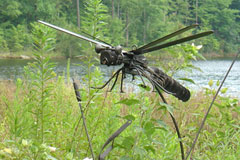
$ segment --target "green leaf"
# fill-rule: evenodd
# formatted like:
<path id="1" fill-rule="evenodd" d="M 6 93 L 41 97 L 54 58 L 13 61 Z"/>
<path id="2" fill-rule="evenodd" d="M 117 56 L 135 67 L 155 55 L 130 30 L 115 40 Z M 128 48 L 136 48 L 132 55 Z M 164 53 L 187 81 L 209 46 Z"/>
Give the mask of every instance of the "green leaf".
<path id="1" fill-rule="evenodd" d="M 196 130 L 196 127 L 193 127 L 192 126 L 188 127 L 189 132 L 190 131 L 192 131 Z"/>
<path id="2" fill-rule="evenodd" d="M 240 129 L 240 125 L 231 124 L 231 126 L 236 127 L 234 128 Z"/>
<path id="3" fill-rule="evenodd" d="M 151 135 L 155 132 L 155 128 L 154 124 L 150 121 L 148 121 L 144 126 L 144 130 L 147 137 L 151 137 Z"/>
<path id="4" fill-rule="evenodd" d="M 219 108 L 224 108 L 226 106 L 218 103 L 215 103 L 213 104 Z"/>
<path id="5" fill-rule="evenodd" d="M 122 160 L 131 160 L 133 159 L 127 156 L 123 156 L 119 159 Z"/>
<path id="6" fill-rule="evenodd" d="M 133 146 L 135 141 L 134 137 L 130 136 L 126 137 L 125 137 L 122 143 L 122 147 L 124 147 L 126 149 L 131 149 Z"/>
<path id="7" fill-rule="evenodd" d="M 140 157 L 137 159 L 142 159 L 140 160 L 144 159 L 144 155 L 148 154 L 147 153 L 146 150 L 140 147 L 136 147 L 138 146 L 134 147 L 134 153 L 136 153 L 137 157 Z"/>
<path id="8" fill-rule="evenodd" d="M 217 136 L 223 138 L 225 136 L 224 132 L 218 131 L 217 132 Z"/>
<path id="9" fill-rule="evenodd" d="M 165 122 L 159 119 L 155 121 L 157 122 L 156 123 L 164 129 L 167 130 L 167 126 Z"/>
<path id="10" fill-rule="evenodd" d="M 65 158 L 68 160 L 72 160 L 73 158 L 73 153 L 71 152 L 69 152 L 66 156 Z"/>
<path id="11" fill-rule="evenodd" d="M 227 92 L 228 88 L 224 88 L 222 89 L 221 90 L 222 95 L 223 94 Z"/>
<path id="12" fill-rule="evenodd" d="M 132 115 L 127 115 L 123 117 L 125 119 L 134 121 L 135 119 L 136 118 Z"/>
<path id="13" fill-rule="evenodd" d="M 135 99 L 131 99 L 125 98 L 127 99 L 124 99 L 114 104 L 124 104 L 129 106 L 132 105 L 138 104 L 141 102 L 139 100 Z"/>
<path id="14" fill-rule="evenodd" d="M 144 146 L 144 148 L 148 153 L 150 151 L 155 154 L 155 149 L 151 146 L 147 145 L 149 146 Z"/>
<path id="15" fill-rule="evenodd" d="M 170 112 L 172 115 L 173 113 L 173 111 L 174 107 L 168 104 L 160 102 L 161 103 L 159 103 L 161 107 L 165 107 L 169 113 Z"/>
<path id="16" fill-rule="evenodd" d="M 181 80 L 189 82 L 193 84 L 195 84 L 195 83 L 192 79 L 186 78 L 179 78 L 179 80 Z"/>
<path id="17" fill-rule="evenodd" d="M 211 88 L 213 85 L 213 80 L 209 80 L 208 84 Z"/>
<path id="18" fill-rule="evenodd" d="M 150 91 L 152 89 L 150 87 L 142 84 L 139 84 L 138 86 L 143 89 L 147 91 Z"/>
<path id="19" fill-rule="evenodd" d="M 137 133 L 142 133 L 144 131 L 142 127 L 138 126 L 137 127 L 136 125 L 135 130 Z"/>

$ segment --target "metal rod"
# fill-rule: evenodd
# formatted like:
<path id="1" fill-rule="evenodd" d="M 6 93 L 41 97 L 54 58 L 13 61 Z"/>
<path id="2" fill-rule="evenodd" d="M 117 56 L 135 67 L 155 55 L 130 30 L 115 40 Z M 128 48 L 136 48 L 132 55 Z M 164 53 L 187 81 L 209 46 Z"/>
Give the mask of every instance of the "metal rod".
<path id="1" fill-rule="evenodd" d="M 115 80 L 110 90 L 110 92 L 111 92 L 116 84 L 116 82 L 117 82 L 120 71 L 119 71 L 116 76 Z"/>
<path id="2" fill-rule="evenodd" d="M 146 85 L 143 79 L 142 74 L 142 72 L 141 74 L 139 70 L 136 66 L 135 68 L 137 71 L 142 81 L 144 86 L 146 86 Z"/>
<path id="3" fill-rule="evenodd" d="M 232 63 L 227 72 L 217 91 L 207 111 L 205 115 L 198 131 L 195 138 L 193 143 L 190 149 L 187 153 L 187 155 L 185 159 L 186 160 L 187 160 L 187 159 L 189 156 L 191 152 L 195 146 L 201 131 L 204 125 L 208 115 L 212 107 L 214 102 L 218 95 L 225 81 L 233 66 L 238 57 L 239 53 L 237 53 L 237 54 L 233 61 L 232 62 Z"/>
<path id="4" fill-rule="evenodd" d="M 123 68 L 124 67 L 121 68 L 115 72 L 112 76 L 103 86 L 97 87 L 92 87 L 90 88 L 97 89 L 102 89 L 115 77 Z"/>
<path id="5" fill-rule="evenodd" d="M 91 42 L 95 44 L 99 44 L 100 45 L 108 48 L 112 48 L 113 47 L 109 45 L 104 43 L 100 42 L 97 41 L 84 36 L 70 31 L 65 29 L 51 24 L 40 20 L 38 20 L 38 22 L 52 28 L 68 34 L 69 34 L 78 38 L 80 38 L 87 41 Z"/>
<path id="6" fill-rule="evenodd" d="M 79 91 L 79 89 L 77 85 L 74 80 L 73 78 L 73 84 L 76 96 L 79 106 L 80 109 L 83 122 L 83 123 L 87 137 L 88 141 L 92 156 L 93 160 L 95 159 L 94 156 L 92 145 L 90 137 L 88 133 L 86 122 L 83 109 L 82 108 L 81 101 L 81 97 Z"/>
<path id="7" fill-rule="evenodd" d="M 120 92 L 123 93 L 124 93 L 123 88 L 123 82 L 125 74 L 125 70 L 123 68 L 122 70 L 122 74 L 120 88 Z"/>
<path id="8" fill-rule="evenodd" d="M 175 127 L 178 137 L 181 151 L 181 154 L 182 160 L 184 160 L 184 149 L 181 136 L 179 128 L 175 118 L 170 112 L 168 112 L 170 115 Z M 160 91 L 158 87 L 155 86 L 156 89 L 159 95 L 165 104 L 168 104 L 164 97 Z"/>

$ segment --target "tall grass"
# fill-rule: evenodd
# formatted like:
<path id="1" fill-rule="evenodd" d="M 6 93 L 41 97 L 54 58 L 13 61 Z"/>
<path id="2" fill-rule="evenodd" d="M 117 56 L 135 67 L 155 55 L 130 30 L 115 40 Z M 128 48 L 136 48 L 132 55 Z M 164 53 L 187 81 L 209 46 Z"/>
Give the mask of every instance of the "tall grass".
<path id="1" fill-rule="evenodd" d="M 116 89 L 110 94 L 105 91 L 94 92 L 94 97 L 89 104 L 88 97 L 88 87 L 81 85 L 81 92 L 89 129 L 93 144 L 95 155 L 99 154 L 101 147 L 108 137 L 124 123 L 128 118 L 134 121 L 115 141 L 115 148 L 109 155 L 108 159 L 180 159 L 180 152 L 177 137 L 169 117 L 166 113 L 167 109 L 159 104 L 159 100 L 155 94 L 144 91 L 140 93 L 131 93 L 119 94 Z M 4 108 L 4 112 L 9 114 L 1 113 L 1 135 L 2 139 L 0 156 L 4 159 L 24 158 L 45 159 L 48 157 L 54 157 L 58 159 L 82 159 L 85 157 L 90 157 L 90 153 L 87 140 L 83 130 L 81 122 L 77 125 L 80 118 L 80 114 L 72 86 L 65 83 L 64 77 L 59 77 L 50 83 L 56 86 L 52 91 L 52 95 L 50 99 L 52 103 L 51 107 L 46 108 L 45 112 L 49 114 L 45 120 L 44 127 L 44 140 L 39 139 L 39 143 L 37 143 L 35 132 L 31 132 L 29 126 L 34 125 L 33 120 L 32 113 L 28 111 L 29 105 L 24 102 L 27 95 L 23 94 L 18 94 L 26 90 L 19 81 L 16 85 L 16 90 L 12 90 L 12 96 L 1 95 L 1 104 L 9 106 Z M 193 154 L 193 159 L 238 159 L 239 155 L 239 138 L 240 134 L 239 127 L 239 112 L 240 106 L 238 100 L 233 98 L 219 97 L 209 117 Z M 172 97 L 167 97 L 175 107 L 174 112 L 182 132 L 185 149 L 189 148 L 195 135 L 201 120 L 213 95 L 214 89 L 207 89 L 200 93 L 194 93 L 192 99 L 186 103 L 179 102 Z M 98 78 L 93 76 L 93 80 Z"/>

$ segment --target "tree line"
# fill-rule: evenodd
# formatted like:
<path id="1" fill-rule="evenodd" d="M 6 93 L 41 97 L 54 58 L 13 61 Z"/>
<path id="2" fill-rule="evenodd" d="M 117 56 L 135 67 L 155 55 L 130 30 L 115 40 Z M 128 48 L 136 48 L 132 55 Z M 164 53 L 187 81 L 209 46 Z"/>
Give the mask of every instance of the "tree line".
<path id="1" fill-rule="evenodd" d="M 196 23 L 200 25 L 191 32 L 181 35 L 177 38 L 202 31 L 210 30 L 214 30 L 215 34 L 206 38 L 196 41 L 196 43 L 204 45 L 203 53 L 211 53 L 226 54 L 236 52 L 239 46 L 240 30 L 240 0 L 126 0 L 48 0 L 0 0 L 0 53 L 31 50 L 32 44 L 31 33 L 32 25 L 38 20 L 42 20 L 87 36 L 98 38 L 114 45 L 121 45 L 129 48 L 135 45 L 139 46 L 161 37 L 186 26 Z M 68 56 L 79 55 L 80 52 L 88 50 L 89 44 L 85 42 L 64 34 L 56 32 L 56 47 L 55 51 Z"/>

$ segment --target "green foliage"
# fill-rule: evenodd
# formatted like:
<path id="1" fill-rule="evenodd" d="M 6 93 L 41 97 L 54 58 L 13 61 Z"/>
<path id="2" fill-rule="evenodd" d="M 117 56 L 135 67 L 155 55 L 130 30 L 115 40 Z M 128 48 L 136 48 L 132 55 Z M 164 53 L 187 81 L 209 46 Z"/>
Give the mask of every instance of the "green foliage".
<path id="1" fill-rule="evenodd" d="M 5 41 L 3 31 L 4 30 L 0 29 L 0 52 L 8 51 L 8 48 L 6 40 Z"/>
<path id="2" fill-rule="evenodd" d="M 49 118 L 47 113 L 45 113 L 46 108 L 51 107 L 51 101 L 49 100 L 52 95 L 51 91 L 52 91 L 54 86 L 48 82 L 56 76 L 53 70 L 55 64 L 49 62 L 50 58 L 51 57 L 44 55 L 53 49 L 55 42 L 54 38 L 55 34 L 52 30 L 47 27 L 37 24 L 32 24 L 33 29 L 32 33 L 33 43 L 35 50 L 34 54 L 35 62 L 32 63 L 25 67 L 25 71 L 27 79 L 27 88 L 30 92 L 28 93 L 29 103 L 29 110 L 35 115 L 33 116 L 36 120 L 36 125 L 31 126 L 35 128 L 36 141 L 43 143 L 44 142 L 45 128 L 45 119 Z"/>
<path id="3" fill-rule="evenodd" d="M 29 32 L 30 24 L 40 19 L 49 22 L 76 32 L 84 31 L 93 36 L 101 39 L 114 45 L 120 45 L 130 47 L 134 45 L 142 45 L 154 40 L 167 34 L 194 23 L 199 23 L 199 27 L 191 33 L 209 30 L 214 30 L 215 34 L 206 38 L 202 38 L 196 42 L 205 46 L 201 53 L 214 53 L 228 55 L 226 54 L 238 51 L 240 22 L 239 2 L 236 0 L 207 0 L 199 1 L 193 0 L 189 1 L 183 0 L 155 0 L 157 1 L 145 0 L 140 1 L 134 0 L 125 1 L 121 0 L 103 1 L 99 0 L 79 1 L 81 27 L 77 28 L 77 13 L 76 0 L 69 0 L 65 1 L 57 0 L 34 1 L 20 0 L 22 1 L 12 0 L 8 1 L 0 0 L 0 30 L 2 30 L 2 34 L 0 37 L 0 43 L 2 43 L 5 49 L 1 48 L 2 51 L 7 51 L 8 47 L 12 51 L 21 51 L 27 49 L 31 49 L 31 43 L 28 38 L 31 33 Z M 69 57 L 79 55 L 79 52 L 88 52 L 89 45 L 88 43 L 66 35 L 58 33 L 57 40 L 57 45 L 56 49 L 57 53 Z"/>
<path id="4" fill-rule="evenodd" d="M 194 149 L 197 150 L 197 154 L 195 151 L 196 159 L 236 159 L 240 155 L 238 151 L 236 153 L 232 153 L 232 150 L 239 149 L 238 145 L 239 141 L 236 141 L 235 136 L 239 136 L 240 132 L 239 131 L 239 124 L 238 120 L 239 116 L 239 99 L 228 97 L 223 96 L 227 89 L 223 88 L 221 92 L 222 95 L 218 97 L 214 104 L 213 108 L 208 116 L 205 126 L 206 126 L 201 135 L 198 143 L 198 147 Z M 204 104 L 198 104 L 200 107 L 206 104 L 211 102 L 211 99 L 207 99 L 207 97 L 213 97 L 216 92 L 216 88 L 218 88 L 220 84 L 219 82 L 213 83 L 213 81 L 209 81 L 209 88 L 205 88 L 204 96 L 205 100 Z M 204 155 L 197 155 L 206 149 L 212 150 L 208 152 Z M 198 120 L 200 113 L 198 109 L 195 113 Z M 209 143 L 204 143 L 204 139 L 208 142 Z M 217 152 L 214 156 L 212 152 Z M 233 140 L 234 142 L 229 142 Z"/>
<path id="5" fill-rule="evenodd" d="M 85 10 L 83 20 L 82 19 L 83 23 L 82 26 L 83 30 L 87 31 L 87 33 L 88 33 L 94 37 L 99 38 L 106 41 L 107 39 L 103 36 L 109 32 L 107 29 L 107 23 L 106 23 L 109 17 L 108 13 L 107 15 L 108 10 L 107 6 L 101 3 L 101 0 L 90 0 L 85 2 Z"/>
<path id="6" fill-rule="evenodd" d="M 20 141 L 17 143 L 15 143 L 11 141 L 6 141 L 5 143 L 1 144 L 0 157 L 3 159 L 41 159 L 52 160 L 56 160 L 54 153 L 56 150 L 56 148 L 54 147 L 48 146 L 45 144 L 38 145 L 34 144 L 35 143 L 30 140 L 22 139 L 22 141 Z"/>
<path id="7" fill-rule="evenodd" d="M 238 32 L 239 34 L 238 28 L 239 24 L 237 21 L 237 14 L 239 14 L 239 10 L 234 9 L 229 6 L 232 4 L 232 0 L 226 0 L 228 1 L 222 0 L 213 0 L 215 1 L 207 0 L 203 0 L 199 5 L 199 10 L 198 12 L 201 23 L 206 27 L 210 27 L 216 32 L 216 36 L 214 38 L 218 39 L 218 43 L 220 42 L 219 50 L 223 51 L 224 52 L 229 52 L 233 51 L 234 48 L 230 49 L 231 48 L 227 48 L 229 43 L 235 44 L 237 43 L 236 38 L 238 38 L 239 37 Z M 208 44 L 212 45 L 212 41 Z M 214 40 L 213 43 L 215 43 Z"/>
<path id="8" fill-rule="evenodd" d="M 27 47 L 29 45 L 30 39 L 31 39 L 29 34 L 27 34 L 27 29 L 22 25 L 18 25 L 17 27 L 13 26 L 10 28 L 5 30 L 6 34 L 5 34 L 7 42 L 8 45 L 10 50 L 15 52 L 21 50 L 23 50 L 25 45 Z"/>
<path id="9" fill-rule="evenodd" d="M 8 117 L 7 122 L 9 126 L 9 138 L 15 141 L 7 141 L 2 144 L 1 149 L 1 158 L 12 159 L 21 159 L 25 158 L 40 159 L 56 159 L 50 154 L 50 150 L 55 147 L 48 147 L 45 142 L 50 141 L 46 138 L 52 130 L 49 127 L 52 121 L 52 114 L 48 111 L 52 111 L 53 105 L 51 98 L 53 95 L 53 85 L 50 81 L 56 76 L 53 70 L 54 64 L 49 62 L 49 56 L 44 55 L 52 49 L 55 43 L 55 38 L 54 40 L 55 33 L 47 27 L 36 24 L 32 24 L 33 29 L 32 33 L 33 33 L 32 37 L 34 44 L 35 51 L 34 54 L 35 62 L 31 63 L 27 66 L 25 68 L 26 81 L 23 83 L 21 79 L 17 79 L 17 88 L 13 102 L 5 101 L 5 103 L 9 105 L 7 112 Z"/>
<path id="10" fill-rule="evenodd" d="M 122 21 L 120 19 L 116 18 L 110 19 L 109 17 L 109 22 L 107 22 L 111 25 L 108 25 L 109 29 L 109 33 L 107 33 L 107 35 L 109 38 L 112 45 L 115 46 L 122 44 L 123 46 L 124 39 L 123 35 L 124 33 L 123 29 L 124 25 Z"/>
<path id="11" fill-rule="evenodd" d="M 25 108 L 21 108 L 23 101 L 19 101 L 22 91 L 23 83 L 21 79 L 18 79 L 16 85 L 17 88 L 16 89 L 15 97 L 13 102 L 9 102 L 8 99 L 4 98 L 5 103 L 11 106 L 7 112 L 7 122 L 9 125 L 9 129 L 11 133 L 9 136 L 11 139 L 17 141 L 17 138 L 19 137 L 23 137 L 25 136 L 25 132 L 29 129 L 28 127 L 30 126 L 24 125 L 28 123 L 27 121 L 28 120 L 23 118 L 25 115 L 27 111 L 27 109 Z"/>
<path id="12" fill-rule="evenodd" d="M 22 14 L 21 9 L 21 3 L 15 0 L 11 0 L 7 1 L 1 0 L 0 3 L 1 1 L 0 5 L 1 9 L 0 13 L 1 11 L 1 19 L 5 19 L 7 17 L 12 20 L 18 18 L 18 16 L 20 16 Z"/>
<path id="13" fill-rule="evenodd" d="M 115 104 L 124 104 L 130 106 L 135 104 L 139 104 L 140 101 L 136 99 L 126 99 L 122 100 Z"/>

